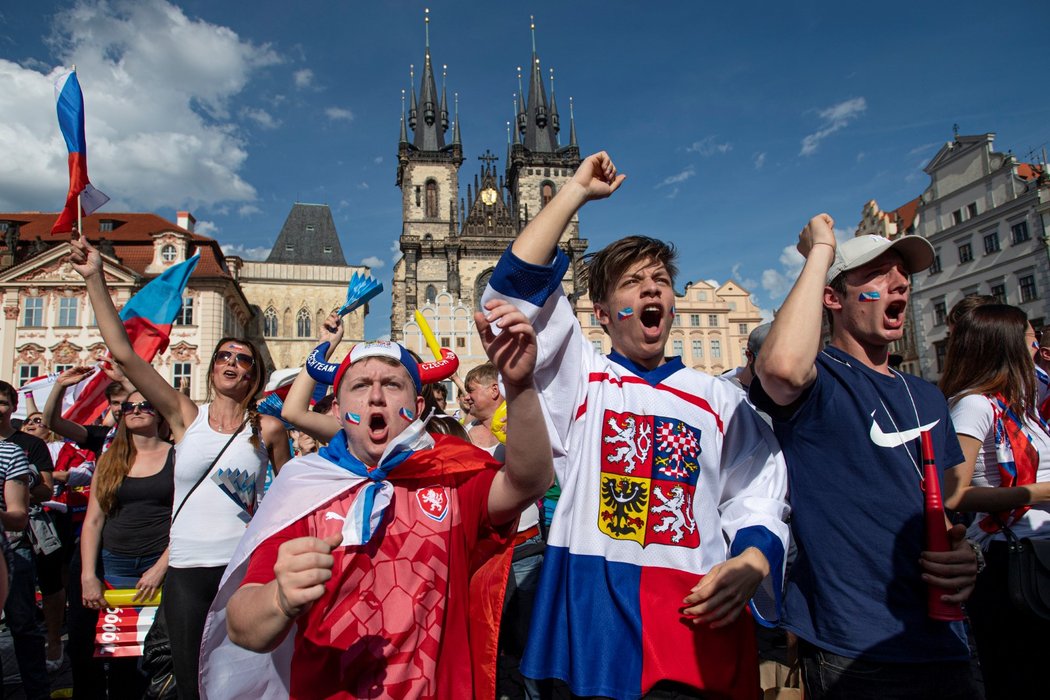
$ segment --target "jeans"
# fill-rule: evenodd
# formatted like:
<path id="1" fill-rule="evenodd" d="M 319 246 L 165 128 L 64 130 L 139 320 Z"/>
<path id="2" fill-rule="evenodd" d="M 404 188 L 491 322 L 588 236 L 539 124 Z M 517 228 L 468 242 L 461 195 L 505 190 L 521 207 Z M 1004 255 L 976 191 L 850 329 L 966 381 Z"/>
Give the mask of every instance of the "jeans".
<path id="1" fill-rule="evenodd" d="M 101 560 L 104 580 L 116 588 L 133 588 L 142 574 L 154 565 L 160 559 L 160 553 L 143 556 L 133 556 L 110 552 L 103 548 L 101 552 Z"/>
<path id="2" fill-rule="evenodd" d="M 799 657 L 801 662 L 806 700 L 925 700 L 935 698 L 939 700 L 975 700 L 981 697 L 973 677 L 969 660 L 918 663 L 886 662 L 849 658 L 825 651 L 803 640 L 799 640 Z"/>
<path id="3" fill-rule="evenodd" d="M 46 670 L 45 635 L 40 623 L 40 612 L 37 607 L 35 597 L 36 575 L 32 547 L 24 539 L 21 545 L 13 548 L 13 564 L 12 579 L 8 599 L 4 607 L 7 624 L 13 638 L 14 650 L 25 696 L 29 700 L 46 700 L 50 698 L 50 681 Z"/>

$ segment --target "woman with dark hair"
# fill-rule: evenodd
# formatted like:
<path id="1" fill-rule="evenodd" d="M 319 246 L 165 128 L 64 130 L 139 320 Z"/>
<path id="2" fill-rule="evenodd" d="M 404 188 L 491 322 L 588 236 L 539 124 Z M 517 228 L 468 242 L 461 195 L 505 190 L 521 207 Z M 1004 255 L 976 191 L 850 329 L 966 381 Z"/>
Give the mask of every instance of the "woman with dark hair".
<path id="1" fill-rule="evenodd" d="M 168 567 L 168 541 L 174 485 L 175 450 L 164 438 L 163 420 L 140 392 L 133 392 L 122 406 L 121 418 L 110 447 L 98 460 L 93 477 L 87 513 L 81 534 L 81 596 L 84 607 L 97 612 L 106 608 L 102 581 L 112 588 L 137 588 L 136 600 L 149 600 L 160 587 Z M 112 659 L 110 663 L 108 698 L 141 698 L 147 681 L 136 669 L 137 659 Z"/>
<path id="2" fill-rule="evenodd" d="M 98 326 L 114 360 L 121 364 L 127 377 L 168 423 L 176 449 L 174 502 L 169 551 L 169 566 L 163 596 L 163 612 L 171 644 L 176 684 L 180 698 L 198 698 L 199 650 L 206 615 L 223 573 L 262 492 L 268 460 L 277 471 L 289 458 L 288 435 L 279 419 L 258 414 L 254 406 L 266 379 L 261 357 L 251 341 L 230 337 L 220 339 L 211 357 L 207 377 L 209 402 L 198 407 L 189 397 L 174 387 L 133 350 L 103 278 L 101 256 L 82 236 L 72 242 L 71 264 L 84 278 Z"/>
<path id="3" fill-rule="evenodd" d="M 987 698 L 1029 697 L 1045 683 L 1042 660 L 1050 632 L 1050 624 L 1014 607 L 1007 593 L 1007 541 L 1002 529 L 1007 526 L 1018 538 L 1050 539 L 1050 426 L 1038 416 L 1032 346 L 1036 336 L 1022 309 L 1002 304 L 982 304 L 960 317 L 951 334 L 940 386 L 951 406 L 951 415 L 966 460 L 944 474 L 945 503 L 951 509 L 978 513 L 968 535 L 984 549 L 987 566 L 978 576 L 975 590 L 967 604 L 977 644 Z"/>

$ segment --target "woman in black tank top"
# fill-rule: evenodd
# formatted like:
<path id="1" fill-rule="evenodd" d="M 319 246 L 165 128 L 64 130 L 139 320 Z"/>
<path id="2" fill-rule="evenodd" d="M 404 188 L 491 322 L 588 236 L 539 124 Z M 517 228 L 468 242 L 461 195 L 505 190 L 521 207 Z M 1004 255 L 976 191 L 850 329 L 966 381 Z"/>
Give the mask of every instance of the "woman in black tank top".
<path id="1" fill-rule="evenodd" d="M 92 482 L 88 509 L 81 536 L 82 582 L 83 607 L 97 611 L 107 608 L 103 588 L 137 588 L 136 600 L 148 600 L 159 590 L 167 570 L 167 553 L 174 485 L 174 448 L 161 436 L 167 433 L 163 420 L 139 392 L 133 392 L 122 406 L 122 415 L 112 444 L 98 461 Z M 136 669 L 136 658 L 110 660 L 109 697 L 140 698 L 147 680 Z"/>

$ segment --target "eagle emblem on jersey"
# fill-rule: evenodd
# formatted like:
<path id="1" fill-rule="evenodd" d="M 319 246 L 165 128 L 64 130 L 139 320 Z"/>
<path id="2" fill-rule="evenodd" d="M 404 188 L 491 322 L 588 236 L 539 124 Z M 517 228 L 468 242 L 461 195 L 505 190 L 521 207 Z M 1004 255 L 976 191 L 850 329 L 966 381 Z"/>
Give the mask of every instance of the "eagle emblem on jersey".
<path id="1" fill-rule="evenodd" d="M 443 521 L 448 513 L 449 498 L 443 487 L 439 486 L 429 486 L 416 491 L 416 496 L 417 502 L 424 515 L 438 522 Z"/>
<path id="2" fill-rule="evenodd" d="M 598 526 L 601 532 L 614 539 L 633 540 L 644 546 L 655 544 L 695 548 L 701 540 L 694 516 L 694 499 L 700 471 L 701 431 L 679 419 L 617 412 L 606 410 L 603 416 L 600 452 L 601 467 Z"/>

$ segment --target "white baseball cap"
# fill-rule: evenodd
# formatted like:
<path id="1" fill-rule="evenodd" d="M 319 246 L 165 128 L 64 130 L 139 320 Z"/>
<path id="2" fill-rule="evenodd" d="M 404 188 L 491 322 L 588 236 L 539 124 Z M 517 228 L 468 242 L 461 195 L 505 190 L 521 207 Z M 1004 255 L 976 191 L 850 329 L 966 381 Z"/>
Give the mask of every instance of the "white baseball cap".
<path id="1" fill-rule="evenodd" d="M 857 268 L 877 258 L 889 250 L 895 250 L 902 258 L 906 269 L 911 274 L 927 269 L 933 264 L 935 254 L 932 246 L 927 239 L 919 235 L 905 235 L 893 240 L 878 235 L 861 235 L 848 240 L 837 245 L 835 259 L 827 273 L 826 283 L 830 284 L 841 273 Z"/>

